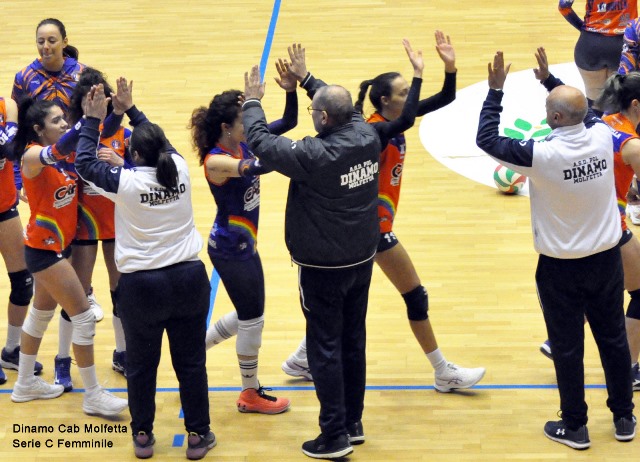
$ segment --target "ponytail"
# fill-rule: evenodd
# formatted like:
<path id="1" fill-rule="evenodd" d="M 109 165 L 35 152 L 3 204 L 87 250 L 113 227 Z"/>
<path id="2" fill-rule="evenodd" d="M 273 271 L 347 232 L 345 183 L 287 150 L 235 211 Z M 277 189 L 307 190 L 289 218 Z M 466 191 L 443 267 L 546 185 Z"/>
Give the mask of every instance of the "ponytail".
<path id="1" fill-rule="evenodd" d="M 365 80 L 360 84 L 358 96 L 357 100 L 354 105 L 354 109 L 358 112 L 363 113 L 363 106 L 367 91 L 373 82 L 373 80 Z"/>
<path id="2" fill-rule="evenodd" d="M 156 176 L 159 183 L 164 187 L 173 192 L 178 192 L 178 172 L 177 167 L 170 153 L 166 151 L 163 151 L 159 153 L 156 169 Z"/>
<path id="3" fill-rule="evenodd" d="M 168 149 L 169 144 L 162 129 L 157 125 L 150 122 L 147 122 L 135 127 L 130 138 L 130 151 L 136 153 L 142 160 L 142 165 L 156 168 L 156 178 L 161 185 L 173 192 L 178 192 L 178 172 L 177 167 Z"/>
<path id="4" fill-rule="evenodd" d="M 614 74 L 607 79 L 602 92 L 597 101 L 598 107 L 609 113 L 614 113 L 623 111 L 629 108 L 633 100 L 640 100 L 640 72 L 633 71 L 626 75 L 622 74 Z"/>

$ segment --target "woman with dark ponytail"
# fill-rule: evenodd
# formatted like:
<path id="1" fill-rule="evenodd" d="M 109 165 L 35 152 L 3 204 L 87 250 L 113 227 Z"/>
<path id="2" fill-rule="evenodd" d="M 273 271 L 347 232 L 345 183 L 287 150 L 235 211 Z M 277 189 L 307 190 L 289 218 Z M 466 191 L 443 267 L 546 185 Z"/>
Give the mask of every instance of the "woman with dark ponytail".
<path id="1" fill-rule="evenodd" d="M 640 121 L 640 72 L 633 71 L 625 75 L 615 74 L 608 78 L 597 104 L 609 114 L 602 119 L 615 130 L 613 138 L 614 146 L 614 168 L 617 197 L 623 234 L 620 244 L 624 274 L 624 285 L 630 296 L 625 322 L 632 363 L 632 385 L 634 391 L 640 391 L 640 369 L 638 362 L 640 351 L 640 241 L 634 237 L 626 222 L 626 209 L 629 187 L 636 182 L 633 175 L 640 176 L 640 138 L 636 131 Z"/>
<path id="2" fill-rule="evenodd" d="M 22 169 L 25 189 L 29 198 L 30 217 L 25 231 L 25 257 L 27 268 L 36 282 L 33 302 L 22 328 L 20 356 L 17 379 L 11 397 L 12 401 L 19 403 L 39 399 L 57 398 L 65 390 L 62 385 L 51 385 L 33 374 L 37 354 L 44 334 L 58 304 L 69 314 L 73 327 L 73 344 L 76 361 L 85 387 L 83 409 L 85 413 L 112 416 L 127 408 L 127 401 L 111 394 L 99 385 L 94 360 L 95 319 L 79 279 L 68 260 L 71 250 L 70 244 L 75 234 L 77 221 L 77 187 L 75 177 L 66 170 L 69 165 L 68 158 L 75 149 L 79 134 L 77 127 L 69 130 L 63 111 L 55 102 L 25 98 L 20 105 L 18 113 L 18 130 L 15 140 L 15 152 Z"/>
<path id="3" fill-rule="evenodd" d="M 428 296 L 408 254 L 393 232 L 392 227 L 398 205 L 405 154 L 405 138 L 403 132 L 412 126 L 416 116 L 421 116 L 445 106 L 455 99 L 456 81 L 455 52 L 449 38 L 440 31 L 435 31 L 436 49 L 445 66 L 445 79 L 442 91 L 428 98 L 418 101 L 423 66 L 421 51 L 418 59 L 411 49 L 408 41 L 404 41 L 405 48 L 414 67 L 414 77 L 411 87 L 398 72 L 382 73 L 373 79 L 363 81 L 354 107 L 362 112 L 367 91 L 375 111 L 367 120 L 376 129 L 382 141 L 382 148 L 379 171 L 378 215 L 380 226 L 380 239 L 375 261 L 402 296 L 405 302 L 410 325 L 416 339 L 435 370 L 435 388 L 443 393 L 460 388 L 469 388 L 481 380 L 485 372 L 485 368 L 463 368 L 446 361 L 438 346 L 428 315 Z M 312 379 L 308 366 L 305 339 L 282 365 L 283 371 L 290 375 Z M 411 104 L 413 111 L 408 111 Z"/>
<path id="4" fill-rule="evenodd" d="M 79 53 L 77 49 L 69 44 L 65 26 L 60 20 L 52 18 L 48 18 L 41 21 L 36 28 L 36 44 L 40 57 L 16 74 L 13 87 L 12 97 L 18 104 L 23 96 L 28 96 L 38 99 L 53 101 L 61 107 L 65 113 L 68 111 L 71 95 L 80 74 L 85 66 L 77 61 Z"/>
<path id="5" fill-rule="evenodd" d="M 236 402 L 238 411 L 269 414 L 276 414 L 286 411 L 291 404 L 287 398 L 277 398 L 266 394 L 258 379 L 258 358 L 264 322 L 265 291 L 263 270 L 257 247 L 257 239 L 260 198 L 260 175 L 267 173 L 245 143 L 245 137 L 240 104 L 242 93 L 238 90 L 230 90 L 215 96 L 207 107 L 200 107 L 193 112 L 190 125 L 194 145 L 218 210 L 209 238 L 208 254 L 235 308 L 210 326 L 207 332 L 206 343 L 207 349 L 237 334 L 236 349 L 242 381 L 242 391 Z M 283 118 L 269 124 L 269 131 L 279 135 L 297 126 L 298 102 L 296 92 L 296 79 L 287 72 L 283 60 L 275 64 L 280 77 L 275 80 L 286 93 L 286 104 Z"/>
<path id="6" fill-rule="evenodd" d="M 80 135 L 75 164 L 78 174 L 98 192 L 115 203 L 115 257 L 117 268 L 121 274 L 116 291 L 116 303 L 127 341 L 127 379 L 134 451 L 137 458 L 150 458 L 153 454 L 156 381 L 164 331 L 167 331 L 173 365 L 180 385 L 180 396 L 188 438 L 187 459 L 201 459 L 217 443 L 210 426 L 205 341 L 207 316 L 210 298 L 210 285 L 204 264 L 198 256 L 204 242 L 195 227 L 191 199 L 191 184 L 188 165 L 167 140 L 162 129 L 149 121 L 133 104 L 130 85 L 123 77 L 117 81 L 117 93 L 111 96 L 114 110 L 127 114 L 133 126 L 129 147 L 136 169 L 128 169 L 111 165 L 95 156 L 100 137 L 100 122 L 106 117 L 108 101 L 102 84 L 95 86 L 86 97 L 84 108 L 86 120 Z"/>

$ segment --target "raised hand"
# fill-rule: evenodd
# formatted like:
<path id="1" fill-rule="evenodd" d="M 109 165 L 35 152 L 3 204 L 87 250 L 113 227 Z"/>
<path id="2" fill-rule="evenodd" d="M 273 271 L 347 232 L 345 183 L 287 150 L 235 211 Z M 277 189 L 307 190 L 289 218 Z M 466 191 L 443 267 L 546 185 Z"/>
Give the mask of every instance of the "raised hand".
<path id="1" fill-rule="evenodd" d="M 445 35 L 442 31 L 436 30 L 435 32 L 436 46 L 436 50 L 439 56 L 445 65 L 445 72 L 456 72 L 455 61 L 455 51 L 453 46 L 451 43 L 450 37 Z"/>
<path id="2" fill-rule="evenodd" d="M 284 61 L 286 69 L 300 82 L 307 76 L 306 57 L 305 50 L 300 43 L 288 47 L 288 52 L 290 60 L 290 64 Z"/>
<path id="3" fill-rule="evenodd" d="M 296 78 L 287 68 L 288 63 L 287 60 L 278 59 L 278 60 L 275 64 L 279 77 L 274 77 L 274 79 L 279 86 L 287 92 L 292 92 L 296 90 L 297 82 Z"/>
<path id="4" fill-rule="evenodd" d="M 104 91 L 104 87 L 101 83 L 93 86 L 87 95 L 84 110 L 85 116 L 97 118 L 102 121 L 106 117 L 107 111 L 107 106 L 110 99 L 105 96 Z"/>
<path id="5" fill-rule="evenodd" d="M 259 67 L 256 65 L 254 65 L 250 72 L 245 72 L 244 79 L 245 77 L 245 85 L 244 96 L 245 100 L 254 99 L 260 100 L 264 96 L 265 90 L 265 84 L 260 82 L 260 76 Z"/>
<path id="6" fill-rule="evenodd" d="M 508 64 L 505 69 L 503 53 L 502 51 L 497 51 L 494 57 L 493 64 L 488 63 L 488 78 L 489 88 L 497 90 L 502 90 L 506 81 L 506 77 L 510 69 L 511 64 Z"/>
<path id="7" fill-rule="evenodd" d="M 414 77 L 418 77 L 421 78 L 424 67 L 424 62 L 422 52 L 421 50 L 414 51 L 408 39 L 403 39 L 402 42 L 406 52 L 414 69 Z"/>
<path id="8" fill-rule="evenodd" d="M 547 56 L 544 47 L 538 47 L 535 56 L 538 64 L 538 68 L 533 68 L 534 74 L 536 79 L 542 82 L 546 80 L 550 75 Z"/>
<path id="9" fill-rule="evenodd" d="M 126 78 L 122 77 L 119 77 L 116 82 L 116 86 L 117 92 L 112 95 L 112 103 L 115 113 L 120 115 L 124 113 L 128 110 L 133 106 L 133 101 L 132 92 L 133 82 L 128 82 Z"/>

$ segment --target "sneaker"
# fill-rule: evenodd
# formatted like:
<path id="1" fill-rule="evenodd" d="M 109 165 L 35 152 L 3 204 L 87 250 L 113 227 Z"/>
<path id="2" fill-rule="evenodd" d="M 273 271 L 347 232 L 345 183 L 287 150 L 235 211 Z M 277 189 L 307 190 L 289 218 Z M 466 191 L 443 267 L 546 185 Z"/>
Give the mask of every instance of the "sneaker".
<path id="1" fill-rule="evenodd" d="M 540 347 L 540 351 L 543 355 L 552 360 L 553 360 L 553 358 L 551 348 L 551 344 L 549 340 L 547 339 L 542 343 Z"/>
<path id="2" fill-rule="evenodd" d="M 626 209 L 626 213 L 629 218 L 634 225 L 640 225 L 640 204 L 628 204 Z"/>
<path id="3" fill-rule="evenodd" d="M 10 352 L 5 348 L 3 348 L 0 357 L 0 365 L 5 368 L 9 369 L 18 370 L 19 368 L 19 361 L 20 345 L 14 349 L 14 352 Z M 40 375 L 43 369 L 43 365 L 36 361 L 34 368 L 34 375 Z"/>
<path id="4" fill-rule="evenodd" d="M 284 372 L 288 375 L 295 377 L 301 377 L 308 381 L 314 381 L 307 361 L 301 361 L 294 359 L 290 358 L 283 362 L 281 367 Z"/>
<path id="5" fill-rule="evenodd" d="M 30 401 L 38 399 L 51 399 L 56 398 L 63 394 L 64 390 L 63 386 L 59 385 L 51 385 L 39 377 L 34 377 L 34 379 L 31 383 L 24 385 L 18 381 L 14 384 L 14 388 L 11 397 L 12 401 L 17 403 Z"/>
<path id="6" fill-rule="evenodd" d="M 441 374 L 435 374 L 435 384 L 434 386 L 437 391 L 445 393 L 457 389 L 463 389 L 472 387 L 482 379 L 486 372 L 485 368 L 462 368 L 452 363 L 448 363 L 445 372 Z"/>
<path id="7" fill-rule="evenodd" d="M 363 428 L 362 421 L 359 421 L 352 424 L 346 426 L 350 443 L 353 445 L 359 445 L 365 443 L 365 438 Z"/>
<path id="8" fill-rule="evenodd" d="M 91 288 L 91 292 L 87 295 L 87 299 L 89 303 L 89 309 L 93 311 L 97 323 L 98 322 L 102 321 L 104 317 L 104 313 L 102 309 L 100 304 L 98 303 L 93 291 L 93 288 Z"/>
<path id="9" fill-rule="evenodd" d="M 153 446 L 155 443 L 155 439 L 153 433 L 146 433 L 142 431 L 133 436 L 134 452 L 136 457 L 140 459 L 145 459 L 149 458 L 153 456 Z"/>
<path id="10" fill-rule="evenodd" d="M 64 358 L 59 358 L 56 355 L 54 362 L 54 383 L 63 386 L 65 392 L 70 392 L 73 388 L 73 386 L 70 374 L 71 359 L 70 357 Z"/>
<path id="11" fill-rule="evenodd" d="M 192 460 L 198 460 L 203 458 L 209 450 L 216 446 L 217 443 L 216 438 L 213 432 L 209 431 L 206 435 L 200 435 L 194 432 L 189 433 L 188 440 L 188 446 L 186 452 L 187 459 Z"/>
<path id="12" fill-rule="evenodd" d="M 266 389 L 261 386 L 258 390 L 251 388 L 246 389 L 242 391 L 237 401 L 237 407 L 239 412 L 246 413 L 277 414 L 284 412 L 290 407 L 290 400 L 285 398 L 278 398 L 265 394 Z"/>
<path id="13" fill-rule="evenodd" d="M 306 455 L 312 458 L 325 459 L 339 459 L 353 452 L 353 449 L 349 441 L 348 435 L 344 434 L 332 439 L 327 438 L 322 433 L 314 440 L 306 441 L 302 446 L 302 452 Z"/>
<path id="14" fill-rule="evenodd" d="M 6 383 L 6 376 L 4 372 L 0 366 L 0 385 Z"/>
<path id="15" fill-rule="evenodd" d="M 636 420 L 635 416 L 631 416 L 631 418 L 621 418 L 614 422 L 615 430 L 615 436 L 616 440 L 625 442 L 630 441 L 635 437 Z"/>
<path id="16" fill-rule="evenodd" d="M 583 425 L 574 431 L 566 427 L 565 422 L 561 420 L 559 421 L 550 421 L 545 424 L 544 431 L 545 436 L 552 440 L 566 445 L 575 449 L 586 449 L 590 447 L 590 441 L 587 426 Z"/>
<path id="17" fill-rule="evenodd" d="M 113 416 L 118 414 L 128 407 L 128 401 L 114 395 L 101 387 L 98 391 L 91 393 L 85 393 L 83 401 L 83 410 L 86 414 L 91 415 Z"/>
<path id="18" fill-rule="evenodd" d="M 635 363 L 632 367 L 632 387 L 633 391 L 640 391 L 640 367 L 638 363 Z"/>
<path id="19" fill-rule="evenodd" d="M 117 372 L 122 373 L 127 378 L 126 363 L 126 351 L 118 352 L 114 349 L 112 360 L 112 369 Z"/>

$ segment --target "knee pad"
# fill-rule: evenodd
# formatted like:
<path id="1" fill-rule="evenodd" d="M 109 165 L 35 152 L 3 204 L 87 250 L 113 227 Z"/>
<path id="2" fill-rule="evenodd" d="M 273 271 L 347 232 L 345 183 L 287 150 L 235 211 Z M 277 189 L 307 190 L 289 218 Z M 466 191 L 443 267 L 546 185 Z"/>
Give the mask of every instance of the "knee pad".
<path id="1" fill-rule="evenodd" d="M 402 295 L 407 308 L 407 316 L 410 321 L 423 321 L 428 319 L 428 295 L 425 286 L 419 286 L 411 291 Z"/>
<path id="2" fill-rule="evenodd" d="M 630 318 L 640 320 L 640 289 L 628 292 L 631 298 L 628 306 L 626 316 Z"/>
<path id="3" fill-rule="evenodd" d="M 71 320 L 67 312 L 63 309 L 61 309 L 60 316 L 65 320 L 69 322 L 71 322 Z"/>
<path id="4" fill-rule="evenodd" d="M 55 310 L 39 310 L 32 306 L 29 311 L 22 327 L 23 331 L 32 337 L 41 339 L 45 332 L 49 323 L 55 314 Z"/>
<path id="5" fill-rule="evenodd" d="M 26 269 L 21 271 L 10 273 L 8 275 L 10 280 L 11 288 L 9 299 L 12 304 L 19 306 L 28 306 L 33 296 L 33 279 L 31 273 Z"/>
<path id="6" fill-rule="evenodd" d="M 249 356 L 258 356 L 258 353 L 261 346 L 262 333 L 264 322 L 264 316 L 244 321 L 240 320 L 238 323 L 238 334 L 236 342 L 236 351 L 238 355 Z"/>
<path id="7" fill-rule="evenodd" d="M 96 322 L 94 314 L 90 309 L 77 315 L 71 317 L 71 321 L 73 326 L 72 343 L 81 346 L 93 345 L 93 339 L 95 335 L 95 328 Z"/>

